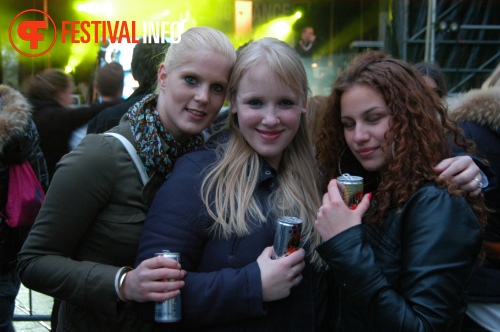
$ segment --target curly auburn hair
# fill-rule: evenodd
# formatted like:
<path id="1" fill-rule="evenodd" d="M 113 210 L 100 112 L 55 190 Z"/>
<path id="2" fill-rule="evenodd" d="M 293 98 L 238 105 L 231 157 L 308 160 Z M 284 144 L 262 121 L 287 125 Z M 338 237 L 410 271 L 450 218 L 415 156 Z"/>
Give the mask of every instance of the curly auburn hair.
<path id="1" fill-rule="evenodd" d="M 350 65 L 336 81 L 328 102 L 328 110 L 323 117 L 323 126 L 316 145 L 318 159 L 321 165 L 324 184 L 344 172 L 364 177 L 365 192 L 373 192 L 373 199 L 369 212 L 362 222 L 373 224 L 380 224 L 384 222 L 384 214 L 389 207 L 400 206 L 425 183 L 434 182 L 447 188 L 450 194 L 465 196 L 483 226 L 487 210 L 482 197 L 470 197 L 455 184 L 448 180 L 438 178 L 432 168 L 442 160 L 452 156 L 447 139 L 451 137 L 456 145 L 468 152 L 472 151 L 474 144 L 462 135 L 458 126 L 448 118 L 446 107 L 435 93 L 428 87 L 420 74 L 406 62 L 392 58 L 378 51 L 368 51 L 355 57 Z M 347 147 L 341 117 L 341 94 L 355 85 L 365 85 L 378 91 L 384 100 L 391 115 L 390 130 L 394 138 L 394 159 L 383 173 L 366 171 L 356 159 Z"/>

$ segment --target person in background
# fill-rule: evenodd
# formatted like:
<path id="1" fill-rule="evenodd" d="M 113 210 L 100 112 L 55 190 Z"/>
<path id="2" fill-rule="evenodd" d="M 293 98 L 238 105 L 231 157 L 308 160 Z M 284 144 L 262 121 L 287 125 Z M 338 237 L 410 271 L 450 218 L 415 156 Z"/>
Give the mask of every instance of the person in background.
<path id="1" fill-rule="evenodd" d="M 314 34 L 314 30 L 311 26 L 307 26 L 302 29 L 301 33 L 301 37 L 297 43 L 295 48 L 299 55 L 303 58 L 312 58 L 314 54 L 315 47 L 314 43 L 316 39 L 316 35 Z"/>
<path id="2" fill-rule="evenodd" d="M 336 165 L 324 173 L 325 182 L 330 181 L 315 226 L 323 241 L 316 249 L 329 266 L 333 275 L 338 306 L 332 308 L 332 319 L 338 331 L 458 331 L 466 307 L 465 290 L 481 249 L 482 226 L 486 222 L 487 209 L 481 196 L 472 197 L 448 178 L 441 178 L 436 174 L 433 166 L 443 159 L 451 156 L 447 133 L 454 137 L 455 144 L 466 150 L 470 143 L 462 136 L 458 136 L 458 126 L 447 117 L 447 111 L 440 98 L 429 89 L 420 74 L 408 64 L 378 52 L 367 52 L 356 57 L 335 83 L 330 99 L 329 112 L 318 148 L 318 158 L 325 166 Z M 342 199 L 343 186 L 334 179 L 343 172 L 364 177 L 365 194 L 355 210 L 349 209 Z M 466 185 L 475 189 L 478 183 Z"/>
<path id="3" fill-rule="evenodd" d="M 88 107 L 71 108 L 73 100 L 73 95 L 74 85 L 72 77 L 60 69 L 49 68 L 32 77 L 29 78 L 26 84 L 25 92 L 31 105 L 34 107 L 33 118 L 40 136 L 40 146 L 44 154 L 49 172 L 49 176 L 51 180 L 56 170 L 56 165 L 62 157 L 70 151 L 69 141 L 74 130 L 86 123 L 102 110 L 110 105 L 109 103 L 93 104 Z"/>
<path id="4" fill-rule="evenodd" d="M 147 211 L 157 190 L 168 176 L 174 164 L 180 156 L 204 144 L 201 132 L 213 122 L 224 102 L 229 79 L 236 56 L 234 46 L 222 32 L 208 27 L 197 27 L 186 30 L 181 36 L 182 40 L 169 48 L 158 72 L 158 94 L 149 94 L 130 108 L 120 123 L 112 132 L 123 135 L 133 146 L 150 180 L 144 186 L 133 161 L 122 143 L 115 137 L 99 134 L 86 135 L 78 146 L 61 160 L 37 219 L 19 255 L 18 269 L 21 280 L 26 287 L 62 300 L 58 321 L 58 331 L 151 331 L 151 325 L 138 317 L 131 302 L 164 301 L 176 296 L 182 286 L 185 273 L 174 259 L 163 257 L 150 257 L 133 269 L 140 237 Z"/>
<path id="5" fill-rule="evenodd" d="M 449 108 L 454 108 L 455 101 L 457 98 L 448 96 L 448 91 L 446 83 L 446 79 L 442 71 L 438 65 L 425 62 L 414 64 L 414 67 L 423 77 L 428 87 L 430 87 Z M 495 189 L 497 186 L 497 177 L 489 165 L 474 157 L 474 161 L 478 166 L 480 168 L 482 181 L 480 185 L 481 189 L 481 192 L 486 192 Z M 464 155 L 463 151 L 455 146 L 452 146 L 453 152 L 457 155 Z"/>
<path id="6" fill-rule="evenodd" d="M 124 86 L 124 71 L 122 66 L 117 62 L 111 62 L 105 64 L 98 69 L 96 80 L 94 83 L 94 89 L 98 94 L 98 99 L 97 103 L 105 103 L 108 105 L 116 105 L 121 103 L 125 100 L 122 98 Z M 87 133 L 88 123 L 74 130 L 70 139 L 70 150 L 76 147 Z M 98 117 L 104 110 L 97 115 Z"/>
<path id="7" fill-rule="evenodd" d="M 157 70 L 162 60 L 162 56 L 165 52 L 169 44 L 143 43 L 139 43 L 134 47 L 131 65 L 131 70 L 133 78 L 138 82 L 139 86 L 124 102 L 106 109 L 90 121 L 87 127 L 87 133 L 102 133 L 118 125 L 122 117 L 128 110 L 132 106 L 148 94 L 155 90 L 155 84 L 157 77 Z"/>
<path id="8" fill-rule="evenodd" d="M 483 262 L 477 266 L 467 290 L 468 306 L 461 329 L 462 332 L 496 331 L 500 330 L 500 288 L 498 283 L 500 279 L 500 188 L 496 187 L 484 193 L 487 206 L 492 210 L 488 216 L 488 222 L 485 230 L 483 243 L 486 256 Z M 455 98 L 454 107 L 450 109 L 450 116 L 457 121 L 464 132 L 464 135 L 474 141 L 480 156 L 487 159 L 491 168 L 496 174 L 500 174 L 500 84 L 494 87 L 495 81 L 490 81 L 493 86 L 484 86 L 480 89 L 475 89 Z"/>
<path id="9" fill-rule="evenodd" d="M 137 265 L 165 249 L 180 253 L 182 267 L 186 269 L 185 286 L 182 290 L 182 319 L 180 323 L 157 326 L 158 330 L 192 331 L 313 331 L 320 322 L 315 309 L 316 278 L 309 244 L 315 240 L 313 225 L 316 210 L 320 202 L 317 168 L 309 141 L 305 118 L 308 89 L 307 77 L 300 58 L 291 46 L 274 38 L 264 38 L 247 45 L 238 56 L 228 88 L 229 112 L 225 130 L 211 137 L 206 147 L 188 154 L 179 159 L 173 171 L 156 196 L 146 220 L 138 252 Z M 271 259 L 276 220 L 280 216 L 294 216 L 303 220 L 302 243 L 304 248 L 277 260 Z M 144 316 L 153 322 L 153 303 L 143 304 Z"/>
<path id="10" fill-rule="evenodd" d="M 414 68 L 423 75 L 425 81 L 429 87 L 431 87 L 441 99 L 445 100 L 448 94 L 448 91 L 445 77 L 439 65 L 425 62 L 419 62 L 421 63 L 414 64 Z"/>
<path id="11" fill-rule="evenodd" d="M 111 62 L 105 64 L 98 69 L 97 76 L 95 84 L 95 89 L 98 93 L 100 101 L 103 102 L 112 102 L 119 103 L 123 101 L 122 94 L 123 96 L 124 82 L 124 71 L 122 66 L 117 62 Z"/>
<path id="12" fill-rule="evenodd" d="M 44 190 L 48 188 L 48 172 L 43 154 L 39 147 L 39 136 L 31 116 L 32 109 L 24 96 L 16 90 L 6 85 L 0 85 L 0 331 L 14 332 L 12 322 L 16 297 L 20 287 L 20 281 L 16 269 L 17 255 L 29 231 L 30 227 L 11 227 L 5 222 L 9 185 L 9 166 L 19 164 L 28 160 Z"/>

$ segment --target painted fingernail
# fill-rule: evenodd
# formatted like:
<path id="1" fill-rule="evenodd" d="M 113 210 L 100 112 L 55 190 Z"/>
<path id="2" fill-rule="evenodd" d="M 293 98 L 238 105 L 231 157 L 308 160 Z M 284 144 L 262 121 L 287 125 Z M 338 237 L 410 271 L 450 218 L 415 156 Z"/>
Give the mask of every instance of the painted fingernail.
<path id="1" fill-rule="evenodd" d="M 370 201 L 372 198 L 372 192 L 370 192 L 367 194 Z"/>

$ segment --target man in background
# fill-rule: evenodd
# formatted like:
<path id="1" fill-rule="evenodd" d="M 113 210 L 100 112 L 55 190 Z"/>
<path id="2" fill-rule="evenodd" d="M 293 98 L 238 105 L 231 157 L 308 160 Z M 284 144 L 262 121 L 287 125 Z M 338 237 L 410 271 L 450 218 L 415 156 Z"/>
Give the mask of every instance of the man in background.
<path id="1" fill-rule="evenodd" d="M 139 86 L 123 103 L 103 110 L 100 114 L 90 121 L 87 128 L 87 134 L 94 133 L 102 133 L 112 128 L 118 124 L 121 118 L 129 108 L 148 94 L 154 92 L 156 82 L 157 72 L 159 65 L 163 59 L 162 56 L 164 48 L 168 44 L 139 43 L 134 47 L 131 65 L 131 70 L 133 78 L 138 82 Z"/>

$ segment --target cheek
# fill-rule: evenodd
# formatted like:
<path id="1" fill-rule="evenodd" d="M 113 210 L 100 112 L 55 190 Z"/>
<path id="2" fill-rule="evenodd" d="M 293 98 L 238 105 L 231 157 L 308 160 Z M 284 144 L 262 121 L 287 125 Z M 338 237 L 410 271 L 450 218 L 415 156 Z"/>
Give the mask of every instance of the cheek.
<path id="1" fill-rule="evenodd" d="M 239 127 L 242 129 L 249 127 L 253 127 L 258 125 L 262 120 L 262 117 L 259 112 L 257 112 L 250 110 L 243 110 L 240 107 L 236 113 L 238 120 Z"/>
<path id="2" fill-rule="evenodd" d="M 217 94 L 210 99 L 212 104 L 214 108 L 219 109 L 221 109 L 223 105 L 225 100 L 225 96 L 218 94 Z"/>

